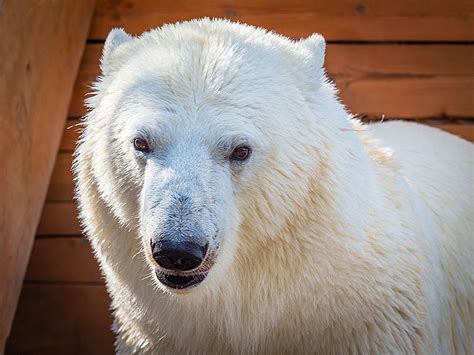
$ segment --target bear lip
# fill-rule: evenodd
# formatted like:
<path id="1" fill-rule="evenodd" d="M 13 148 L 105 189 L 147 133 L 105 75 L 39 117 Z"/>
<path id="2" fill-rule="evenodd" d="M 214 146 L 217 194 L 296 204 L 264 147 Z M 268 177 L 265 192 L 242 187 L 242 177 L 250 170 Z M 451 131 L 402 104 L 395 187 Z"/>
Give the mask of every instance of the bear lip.
<path id="1" fill-rule="evenodd" d="M 187 275 L 168 274 L 155 270 L 155 274 L 159 282 L 168 287 L 174 289 L 181 290 L 186 289 L 191 287 L 195 287 L 203 281 L 206 277 L 208 273 L 203 273 Z"/>
<path id="2" fill-rule="evenodd" d="M 155 275 L 158 281 L 163 285 L 171 289 L 178 290 L 183 290 L 198 286 L 206 277 L 211 268 L 213 267 L 216 261 L 218 247 L 209 250 L 202 264 L 195 269 L 189 271 L 185 271 L 177 273 L 170 273 L 169 271 L 162 268 L 151 260 L 152 258 L 150 254 L 149 258 L 152 263 Z"/>

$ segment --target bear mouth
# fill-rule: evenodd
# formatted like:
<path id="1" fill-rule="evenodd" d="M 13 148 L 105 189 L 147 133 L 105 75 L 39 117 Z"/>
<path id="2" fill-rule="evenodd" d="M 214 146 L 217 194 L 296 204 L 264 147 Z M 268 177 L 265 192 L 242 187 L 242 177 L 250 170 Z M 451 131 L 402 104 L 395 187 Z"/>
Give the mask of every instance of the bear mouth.
<path id="1" fill-rule="evenodd" d="M 201 273 L 193 275 L 179 275 L 165 274 L 156 270 L 155 274 L 159 282 L 166 286 L 170 288 L 175 289 L 181 290 L 197 286 L 199 284 L 207 277 L 207 273 Z"/>

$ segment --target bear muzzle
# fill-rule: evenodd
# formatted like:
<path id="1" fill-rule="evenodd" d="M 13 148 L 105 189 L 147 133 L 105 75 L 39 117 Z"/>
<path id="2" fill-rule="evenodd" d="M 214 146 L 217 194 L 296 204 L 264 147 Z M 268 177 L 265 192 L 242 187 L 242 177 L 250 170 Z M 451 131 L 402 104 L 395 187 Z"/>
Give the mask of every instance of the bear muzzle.
<path id="1" fill-rule="evenodd" d="M 160 239 L 155 241 L 150 241 L 151 253 L 155 265 L 154 270 L 157 279 L 160 283 L 169 288 L 179 290 L 183 290 L 199 284 L 206 278 L 209 270 L 214 265 L 216 253 L 209 249 L 209 244 L 201 244 L 191 241 Z"/>

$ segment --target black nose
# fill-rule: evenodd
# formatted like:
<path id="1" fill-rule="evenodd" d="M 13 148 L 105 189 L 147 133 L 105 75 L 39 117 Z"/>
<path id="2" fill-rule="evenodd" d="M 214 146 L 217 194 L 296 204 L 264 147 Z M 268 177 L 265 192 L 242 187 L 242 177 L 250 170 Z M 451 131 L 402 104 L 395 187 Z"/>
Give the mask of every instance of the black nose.
<path id="1" fill-rule="evenodd" d="M 205 257 L 207 250 L 207 244 L 204 246 L 191 242 L 186 241 L 178 242 L 164 240 L 156 242 L 151 242 L 152 254 L 155 261 L 164 269 L 175 271 L 186 271 L 191 270 L 199 266 Z"/>

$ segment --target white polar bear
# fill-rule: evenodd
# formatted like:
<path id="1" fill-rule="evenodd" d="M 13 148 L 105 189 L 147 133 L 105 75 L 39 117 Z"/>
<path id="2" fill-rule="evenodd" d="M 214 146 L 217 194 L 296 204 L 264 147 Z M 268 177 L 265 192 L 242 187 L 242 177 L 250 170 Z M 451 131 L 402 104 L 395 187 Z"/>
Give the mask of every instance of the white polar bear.
<path id="1" fill-rule="evenodd" d="M 95 86 L 95 94 L 88 102 L 91 109 L 76 153 L 75 170 L 81 218 L 103 271 L 112 298 L 118 353 L 177 353 L 224 354 L 239 353 L 402 354 L 473 354 L 474 297 L 472 144 L 442 131 L 415 124 L 399 122 L 367 126 L 352 118 L 338 100 L 334 86 L 326 78 L 323 68 L 325 42 L 318 34 L 297 42 L 261 29 L 226 21 L 205 19 L 161 27 L 135 38 L 116 28 L 107 38 L 101 64 L 102 74 Z"/>

